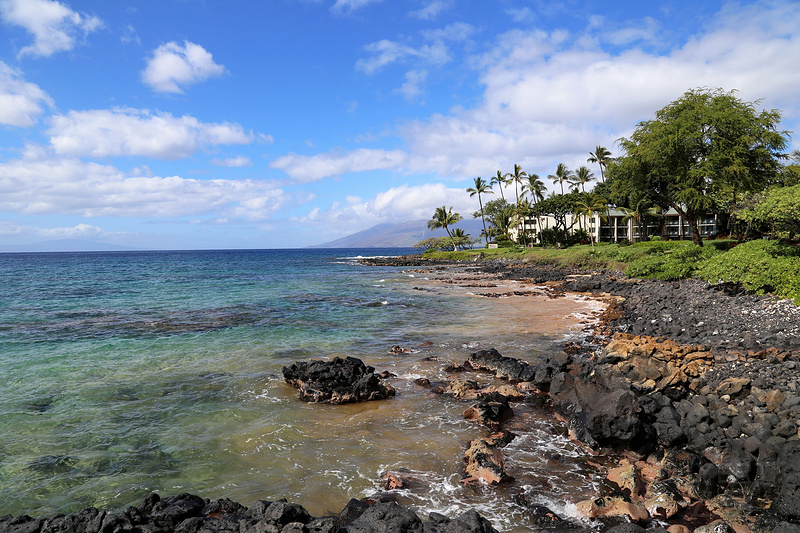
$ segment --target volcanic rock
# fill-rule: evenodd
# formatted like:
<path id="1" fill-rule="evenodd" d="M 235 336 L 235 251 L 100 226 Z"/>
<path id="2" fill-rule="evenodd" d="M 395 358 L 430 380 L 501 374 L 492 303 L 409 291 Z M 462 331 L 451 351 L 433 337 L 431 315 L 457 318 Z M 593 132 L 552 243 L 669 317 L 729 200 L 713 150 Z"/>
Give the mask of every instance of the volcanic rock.
<path id="1" fill-rule="evenodd" d="M 282 371 L 286 382 L 300 390 L 300 398 L 308 402 L 338 404 L 384 399 L 395 395 L 395 389 L 376 375 L 373 367 L 365 365 L 360 359 L 349 357 L 344 359 L 337 357 L 330 361 L 299 362 L 283 367 Z"/>

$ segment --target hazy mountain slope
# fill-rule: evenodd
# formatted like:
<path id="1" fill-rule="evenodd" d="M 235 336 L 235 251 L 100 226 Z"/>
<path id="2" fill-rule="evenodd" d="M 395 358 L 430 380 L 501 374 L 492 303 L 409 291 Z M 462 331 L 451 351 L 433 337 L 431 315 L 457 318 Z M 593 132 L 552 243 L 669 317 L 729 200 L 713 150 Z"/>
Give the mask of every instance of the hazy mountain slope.
<path id="1" fill-rule="evenodd" d="M 427 229 L 427 220 L 421 219 L 402 223 L 384 223 L 336 240 L 316 245 L 313 247 L 336 248 L 404 247 L 410 247 L 423 240 L 433 236 L 437 237 L 446 236 L 446 232 L 442 229 L 431 231 Z M 461 220 L 455 227 L 464 229 L 465 232 L 475 238 L 481 233 L 482 227 L 480 219 Z"/>

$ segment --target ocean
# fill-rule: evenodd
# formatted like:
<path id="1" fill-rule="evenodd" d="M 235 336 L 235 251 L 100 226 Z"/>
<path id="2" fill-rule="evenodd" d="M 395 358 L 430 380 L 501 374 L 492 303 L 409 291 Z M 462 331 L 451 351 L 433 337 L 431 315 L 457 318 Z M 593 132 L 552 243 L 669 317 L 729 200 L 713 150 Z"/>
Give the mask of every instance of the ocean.
<path id="1" fill-rule="evenodd" d="M 350 498 L 361 498 L 383 491 L 382 473 L 404 468 L 419 481 L 412 488 L 394 491 L 399 500 L 421 514 L 434 511 L 453 516 L 474 507 L 503 531 L 528 531 L 532 520 L 513 498 L 521 493 L 565 516 L 574 514 L 573 503 L 595 496 L 601 478 L 597 461 L 569 441 L 564 427 L 535 404 L 516 404 L 512 430 L 519 435 L 504 451 L 516 481 L 502 487 L 462 487 L 459 483 L 466 443 L 487 431 L 463 419 L 466 403 L 435 394 L 413 382 L 418 377 L 446 380 L 445 363 L 462 362 L 474 351 L 495 346 L 502 354 L 532 361 L 579 332 L 579 318 L 593 309 L 591 302 L 572 299 L 525 298 L 516 300 L 479 297 L 480 291 L 428 280 L 425 273 L 397 267 L 369 267 L 359 264 L 358 257 L 403 254 L 409 250 L 283 250 L 0 254 L 0 514 L 43 516 L 91 507 L 116 509 L 139 502 L 153 490 L 167 496 L 189 491 L 211 499 L 227 497 L 245 504 L 284 497 L 318 516 L 338 513 Z M 389 370 L 398 396 L 389 400 L 342 406 L 310 404 L 298 400 L 296 391 L 284 383 L 280 368 L 293 362 L 354 355 L 380 371 Z M 390 354 L 393 344 L 412 350 L 406 354 Z"/>

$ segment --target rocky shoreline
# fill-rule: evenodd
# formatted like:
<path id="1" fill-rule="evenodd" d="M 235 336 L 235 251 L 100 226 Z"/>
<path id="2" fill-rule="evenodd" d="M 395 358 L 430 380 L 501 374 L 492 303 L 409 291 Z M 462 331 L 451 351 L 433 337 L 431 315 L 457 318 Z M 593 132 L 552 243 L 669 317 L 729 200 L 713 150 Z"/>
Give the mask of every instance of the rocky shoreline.
<path id="1" fill-rule="evenodd" d="M 475 353 L 452 373 L 468 370 L 491 373 L 509 384 L 483 390 L 456 376 L 445 383 L 418 382 L 438 392 L 476 401 L 463 414 L 492 431 L 490 436 L 473 440 L 466 446 L 464 483 L 502 484 L 510 477 L 504 466 L 502 449 L 514 436 L 502 426 L 514 414 L 509 403 L 534 398 L 568 423 L 571 437 L 590 449 L 616 452 L 624 459 L 609 471 L 602 494 L 577 506 L 583 516 L 601 519 L 615 533 L 668 530 L 672 533 L 800 532 L 800 308 L 789 302 L 742 293 L 735 287 L 713 287 L 697 280 L 666 282 L 629 279 L 617 273 L 570 271 L 543 266 L 486 261 L 452 265 L 406 257 L 369 261 L 376 264 L 422 268 L 446 276 L 457 271 L 467 275 L 464 286 L 492 286 L 486 280 L 511 281 L 526 285 L 545 285 L 554 298 L 564 292 L 586 293 L 610 302 L 601 319 L 578 341 L 534 364 L 505 357 L 492 349 Z M 313 518 L 300 506 L 286 502 L 257 502 L 248 508 L 229 500 L 211 501 L 187 494 L 162 499 L 153 494 L 141 504 L 115 513 L 88 509 L 71 515 L 46 518 L 0 516 L 0 533 L 77 532 L 81 533 L 238 531 L 244 532 L 365 532 L 369 531 L 494 532 L 490 523 L 473 511 L 452 520 L 434 513 L 423 519 L 384 496 L 350 502 L 338 516 Z M 352 394 L 339 391 L 320 394 L 312 364 L 296 363 L 286 375 L 312 401 L 377 399 L 368 381 L 386 397 L 394 393 L 353 361 L 360 389 Z M 522 493 L 514 501 L 526 509 L 542 529 L 565 530 L 574 526 L 548 509 L 528 502 Z M 401 473 L 386 473 L 388 490 L 410 482 Z"/>
<path id="2" fill-rule="evenodd" d="M 578 504 L 583 515 L 593 517 L 619 516 L 643 526 L 667 526 L 675 533 L 690 531 L 800 531 L 800 308 L 788 301 L 748 294 L 732 286 L 714 287 L 698 280 L 664 282 L 626 278 L 619 273 L 572 271 L 521 264 L 486 262 L 450 267 L 468 273 L 531 284 L 546 283 L 551 291 L 583 292 L 611 301 L 601 324 L 580 342 L 565 346 L 565 353 L 553 355 L 510 381 L 527 382 L 548 393 L 555 413 L 568 421 L 571 435 L 589 448 L 613 450 L 627 457 L 608 475 L 609 489 L 595 500 Z M 508 374 L 507 368 L 521 363 L 497 356 L 498 375 Z M 637 526 L 628 523 L 626 531 L 638 531 Z"/>

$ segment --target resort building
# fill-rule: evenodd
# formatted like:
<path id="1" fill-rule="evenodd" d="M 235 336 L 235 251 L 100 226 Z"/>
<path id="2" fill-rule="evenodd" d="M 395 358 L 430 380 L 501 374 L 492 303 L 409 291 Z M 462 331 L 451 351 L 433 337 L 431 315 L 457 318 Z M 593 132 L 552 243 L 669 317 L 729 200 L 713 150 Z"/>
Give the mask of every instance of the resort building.
<path id="1" fill-rule="evenodd" d="M 601 218 L 600 214 L 596 214 L 591 218 L 584 215 L 578 216 L 571 214 L 565 215 L 565 223 L 570 232 L 578 230 L 584 230 L 593 235 L 595 242 L 603 242 L 638 241 L 642 240 L 641 227 L 637 222 L 632 219 L 625 220 L 627 214 L 620 210 L 612 208 L 605 214 L 605 219 Z M 644 226 L 645 238 L 652 236 L 661 236 L 673 240 L 692 239 L 688 223 L 675 209 L 670 209 L 664 214 L 663 225 L 663 232 L 659 217 L 647 217 Z M 554 229 L 558 226 L 556 218 L 552 216 L 525 218 L 524 224 L 513 224 L 509 232 L 513 240 L 518 241 L 520 229 L 524 228 L 525 234 L 536 236 L 541 229 Z M 718 214 L 707 214 L 700 217 L 698 223 L 701 236 L 705 238 L 712 237 L 718 233 Z"/>

